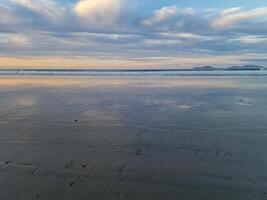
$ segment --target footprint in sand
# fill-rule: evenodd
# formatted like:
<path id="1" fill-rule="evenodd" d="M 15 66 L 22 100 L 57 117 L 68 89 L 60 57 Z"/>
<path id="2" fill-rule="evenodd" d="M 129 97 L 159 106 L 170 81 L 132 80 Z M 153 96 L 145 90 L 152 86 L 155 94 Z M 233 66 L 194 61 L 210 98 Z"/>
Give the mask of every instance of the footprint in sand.
<path id="1" fill-rule="evenodd" d="M 118 200 L 123 200 L 124 198 L 123 197 L 123 193 L 121 192 L 116 192 L 115 194 Z"/>
<path id="2" fill-rule="evenodd" d="M 129 168 L 125 165 L 121 166 L 118 170 L 119 173 L 122 177 L 125 176 L 126 172 L 126 170 Z"/>

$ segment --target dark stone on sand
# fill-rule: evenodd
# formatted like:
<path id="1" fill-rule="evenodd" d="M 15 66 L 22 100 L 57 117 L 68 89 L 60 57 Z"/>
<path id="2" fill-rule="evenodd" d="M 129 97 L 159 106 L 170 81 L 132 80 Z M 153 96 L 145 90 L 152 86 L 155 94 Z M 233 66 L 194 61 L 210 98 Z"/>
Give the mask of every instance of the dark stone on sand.
<path id="1" fill-rule="evenodd" d="M 5 165 L 9 165 L 7 164 L 11 163 L 11 161 L 7 161 L 6 160 Z"/>
<path id="2" fill-rule="evenodd" d="M 70 182 L 70 184 L 68 185 L 73 186 L 74 184 L 74 182 Z"/>

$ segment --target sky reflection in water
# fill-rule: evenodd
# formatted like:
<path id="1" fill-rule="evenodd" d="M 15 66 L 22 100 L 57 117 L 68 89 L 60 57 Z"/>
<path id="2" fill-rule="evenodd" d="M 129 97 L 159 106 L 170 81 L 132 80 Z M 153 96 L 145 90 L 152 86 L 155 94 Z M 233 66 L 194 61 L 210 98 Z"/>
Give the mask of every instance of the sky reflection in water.
<path id="1" fill-rule="evenodd" d="M 0 77 L 0 150 L 0 188 L 0 196 L 9 199 L 33 199 L 37 196 L 46 199 L 122 199 L 191 199 L 219 199 L 224 200 L 230 197 L 234 199 L 264 199 L 267 186 L 266 178 L 267 157 L 266 136 L 267 126 L 267 98 L 265 77 Z M 30 186 L 31 190 L 26 189 Z"/>

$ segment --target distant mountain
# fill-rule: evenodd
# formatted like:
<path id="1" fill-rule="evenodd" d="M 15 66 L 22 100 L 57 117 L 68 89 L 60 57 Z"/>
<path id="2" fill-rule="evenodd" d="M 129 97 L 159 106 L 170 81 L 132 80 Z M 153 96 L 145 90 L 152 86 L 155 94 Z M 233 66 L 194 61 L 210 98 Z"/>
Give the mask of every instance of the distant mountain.
<path id="1" fill-rule="evenodd" d="M 210 71 L 217 70 L 219 69 L 211 66 L 204 66 L 202 67 L 195 67 L 191 69 L 194 71 Z"/>
<path id="2" fill-rule="evenodd" d="M 267 68 L 261 66 L 255 65 L 246 65 L 242 66 L 233 66 L 225 68 L 219 68 L 211 66 L 195 67 L 190 70 L 191 71 L 210 71 L 227 70 L 267 70 Z"/>
<path id="3" fill-rule="evenodd" d="M 262 70 L 267 69 L 261 66 L 255 65 L 245 65 L 243 66 L 233 66 L 226 69 L 229 70 Z"/>

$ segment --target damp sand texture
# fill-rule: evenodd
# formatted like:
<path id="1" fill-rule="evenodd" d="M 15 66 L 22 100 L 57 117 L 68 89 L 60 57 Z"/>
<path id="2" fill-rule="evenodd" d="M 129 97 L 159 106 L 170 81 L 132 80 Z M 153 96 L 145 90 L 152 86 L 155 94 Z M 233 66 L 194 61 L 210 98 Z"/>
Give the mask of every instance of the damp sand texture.
<path id="1" fill-rule="evenodd" d="M 68 77 L 11 77 L 0 77 L 0 200 L 29 200 L 33 199 L 80 200 L 90 199 L 101 200 L 173 200 L 179 199 L 188 200 L 267 200 L 267 79 L 263 77 Z"/>

